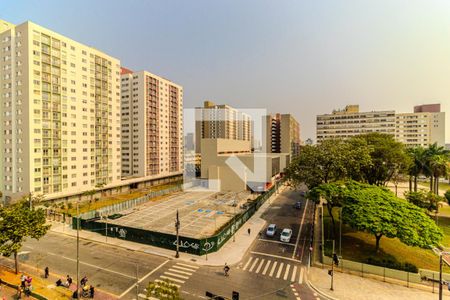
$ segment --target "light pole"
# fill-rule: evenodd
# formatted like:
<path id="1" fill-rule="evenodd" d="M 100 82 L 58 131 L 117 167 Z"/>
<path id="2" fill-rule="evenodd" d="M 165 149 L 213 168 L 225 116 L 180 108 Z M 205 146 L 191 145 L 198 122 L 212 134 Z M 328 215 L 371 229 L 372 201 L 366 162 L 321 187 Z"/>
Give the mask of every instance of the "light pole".
<path id="1" fill-rule="evenodd" d="M 76 277 L 77 275 L 77 280 L 76 289 L 77 287 L 76 293 L 78 298 L 80 298 L 79 291 L 79 233 L 80 223 L 79 206 L 79 202 L 78 200 L 76 205 L 77 215 L 77 245 L 76 249 L 77 257 L 77 264 L 76 268 L 77 272 Z"/>
<path id="2" fill-rule="evenodd" d="M 444 252 L 444 251 L 440 253 L 440 260 L 439 277 L 439 300 L 442 300 L 443 292 L 442 287 L 443 283 L 442 278 L 443 258 L 443 255 L 450 255 L 450 252 Z M 447 261 L 445 262 L 448 264 L 450 264 Z"/>
<path id="3" fill-rule="evenodd" d="M 177 208 L 176 217 L 175 225 L 176 233 L 176 253 L 175 258 L 179 258 L 179 231 L 180 225 L 178 209 Z"/>

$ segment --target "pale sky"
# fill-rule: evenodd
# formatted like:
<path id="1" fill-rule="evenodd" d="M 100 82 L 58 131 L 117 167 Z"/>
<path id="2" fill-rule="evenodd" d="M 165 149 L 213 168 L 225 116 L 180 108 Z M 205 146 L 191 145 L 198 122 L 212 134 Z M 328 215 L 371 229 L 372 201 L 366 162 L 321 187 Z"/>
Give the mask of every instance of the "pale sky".
<path id="1" fill-rule="evenodd" d="M 393 109 L 399 112 L 411 112 L 414 105 L 439 102 L 446 113 L 446 141 L 450 143 L 450 1 L 377 0 L 331 1 L 252 1 L 170 0 L 152 1 L 148 0 L 118 1 L 114 0 L 38 1 L 0 0 L 0 18 L 17 24 L 29 20 L 81 42 L 95 47 L 120 59 L 124 66 L 137 70 L 143 69 L 170 79 L 184 87 L 185 108 L 200 106 L 205 99 L 238 107 L 267 109 L 271 112 L 292 113 L 300 123 L 302 139 L 315 138 L 315 116 L 343 107 L 347 104 L 358 104 L 363 111 Z"/>

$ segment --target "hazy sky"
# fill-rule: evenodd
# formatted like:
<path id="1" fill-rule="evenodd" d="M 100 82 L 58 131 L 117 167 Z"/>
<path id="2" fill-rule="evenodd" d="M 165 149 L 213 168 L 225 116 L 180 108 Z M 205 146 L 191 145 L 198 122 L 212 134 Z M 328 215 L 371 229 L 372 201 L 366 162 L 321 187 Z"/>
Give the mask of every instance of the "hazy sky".
<path id="1" fill-rule="evenodd" d="M 185 107 L 199 106 L 206 99 L 246 108 L 266 108 L 271 112 L 293 113 L 300 123 L 302 138 L 315 137 L 315 116 L 349 104 L 360 104 L 361 110 L 381 110 L 394 109 L 399 112 L 411 112 L 414 105 L 425 103 L 441 103 L 446 115 L 446 140 L 450 143 L 450 1 L 411 0 L 343 1 L 249 1 L 143 0 L 117 1 L 113 0 L 37 1 L 0 0 L 0 18 L 17 24 L 29 20 L 119 58 L 124 66 L 137 70 L 145 69 L 185 86 Z"/>

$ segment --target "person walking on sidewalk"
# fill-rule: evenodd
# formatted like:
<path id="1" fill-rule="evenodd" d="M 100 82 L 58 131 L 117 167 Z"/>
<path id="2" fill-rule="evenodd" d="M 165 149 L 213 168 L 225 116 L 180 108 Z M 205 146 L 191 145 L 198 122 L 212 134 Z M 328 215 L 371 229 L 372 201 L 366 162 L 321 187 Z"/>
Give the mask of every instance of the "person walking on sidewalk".
<path id="1" fill-rule="evenodd" d="M 225 276 L 229 276 L 229 272 L 230 268 L 227 264 L 228 263 L 225 263 L 224 270 L 224 274 Z"/>
<path id="2" fill-rule="evenodd" d="M 48 265 L 46 268 L 45 266 L 44 273 L 44 278 L 46 278 L 46 280 L 49 276 L 49 270 Z"/>
<path id="3" fill-rule="evenodd" d="M 248 235 L 250 235 L 251 231 L 250 227 L 249 229 L 248 227 Z"/>

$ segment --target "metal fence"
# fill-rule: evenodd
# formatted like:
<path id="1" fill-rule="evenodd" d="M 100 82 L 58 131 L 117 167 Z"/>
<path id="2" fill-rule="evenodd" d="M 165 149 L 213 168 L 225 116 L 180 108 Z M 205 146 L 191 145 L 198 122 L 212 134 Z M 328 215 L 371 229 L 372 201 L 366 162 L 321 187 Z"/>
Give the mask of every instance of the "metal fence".
<path id="1" fill-rule="evenodd" d="M 121 210 L 133 207 L 148 200 L 150 197 L 146 200 L 138 198 L 136 202 L 130 201 L 130 205 L 123 202 L 124 206 L 112 206 L 89 212 L 80 215 L 80 228 L 83 229 L 97 232 L 101 234 L 130 241 L 142 243 L 164 248 L 175 250 L 177 242 L 176 235 L 112 224 L 107 224 L 99 221 L 101 213 L 105 213 L 112 214 Z M 220 249 L 233 235 L 264 203 L 275 191 L 280 185 L 280 183 L 256 198 L 243 213 L 235 216 L 216 234 L 210 237 L 201 239 L 196 239 L 183 236 L 179 236 L 179 251 L 197 255 L 201 255 L 214 252 Z M 77 226 L 77 217 L 73 217 L 72 225 L 75 230 Z M 168 189 L 163 191 L 169 192 Z"/>

